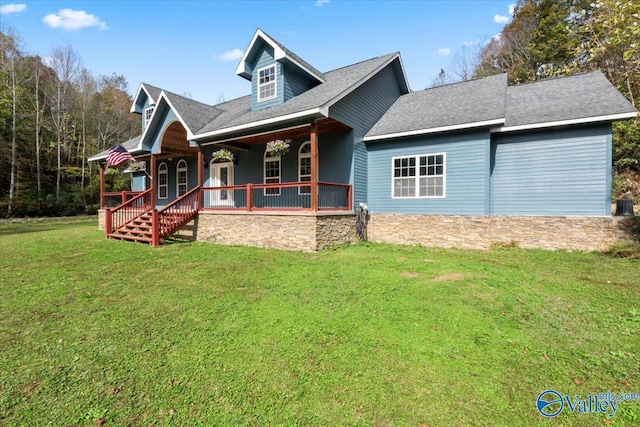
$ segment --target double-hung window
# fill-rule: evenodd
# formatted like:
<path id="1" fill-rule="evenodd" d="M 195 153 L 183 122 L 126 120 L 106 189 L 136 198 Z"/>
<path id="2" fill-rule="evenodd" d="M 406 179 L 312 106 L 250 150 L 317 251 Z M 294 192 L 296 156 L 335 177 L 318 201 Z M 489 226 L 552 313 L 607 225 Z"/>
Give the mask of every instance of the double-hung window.
<path id="1" fill-rule="evenodd" d="M 151 118 L 154 108 L 152 105 L 144 110 L 144 127 L 146 128 Z"/>
<path id="2" fill-rule="evenodd" d="M 265 151 L 264 162 L 264 184 L 279 184 L 281 181 L 281 156 L 273 156 L 269 153 Z M 280 195 L 280 190 L 279 186 L 274 188 L 264 188 L 264 195 Z"/>
<path id="3" fill-rule="evenodd" d="M 179 197 L 183 195 L 187 192 L 188 187 L 187 182 L 187 174 L 188 170 L 186 161 L 181 159 L 177 165 L 176 173 L 177 191 L 177 196 Z"/>
<path id="4" fill-rule="evenodd" d="M 446 157 L 445 153 L 399 157 L 392 158 L 393 181 L 392 198 L 444 198 L 446 193 Z"/>
<path id="5" fill-rule="evenodd" d="M 299 150 L 298 181 L 301 182 L 311 182 L 311 147 L 310 142 L 306 142 L 302 144 Z M 300 186 L 299 189 L 299 194 L 311 194 L 311 186 Z"/>
<path id="6" fill-rule="evenodd" d="M 158 199 L 164 199 L 168 198 L 168 168 L 165 163 L 161 163 L 158 168 Z"/>
<path id="7" fill-rule="evenodd" d="M 271 99 L 276 97 L 276 64 L 270 66 L 262 68 L 257 71 L 258 77 L 258 82 L 257 93 L 258 91 L 257 101 L 259 102 Z"/>

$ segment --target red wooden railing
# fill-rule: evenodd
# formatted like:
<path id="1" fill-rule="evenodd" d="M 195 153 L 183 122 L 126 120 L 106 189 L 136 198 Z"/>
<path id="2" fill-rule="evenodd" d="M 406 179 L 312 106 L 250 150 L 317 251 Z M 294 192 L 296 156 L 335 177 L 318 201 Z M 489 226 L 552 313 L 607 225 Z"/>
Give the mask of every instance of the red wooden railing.
<path id="1" fill-rule="evenodd" d="M 107 235 L 113 233 L 114 230 L 143 214 L 151 209 L 151 189 L 150 189 L 140 193 L 122 204 L 114 208 L 105 208 L 105 232 Z"/>
<path id="2" fill-rule="evenodd" d="M 155 246 L 159 245 L 161 239 L 170 235 L 176 230 L 194 217 L 198 212 L 200 205 L 201 186 L 197 186 L 161 209 L 152 211 L 152 222 L 153 226 L 152 239 L 152 245 Z"/>
<path id="3" fill-rule="evenodd" d="M 103 209 L 107 207 L 116 207 L 122 204 L 143 192 L 137 191 L 121 191 L 119 192 L 106 192 L 101 194 L 100 201 L 100 209 Z M 110 201 L 117 202 L 114 204 L 107 202 Z"/>
<path id="4" fill-rule="evenodd" d="M 268 184 L 253 184 L 219 187 L 202 187 L 202 205 L 204 209 L 227 210 L 225 209 L 250 211 L 269 210 L 312 210 L 311 203 L 311 182 L 292 182 L 288 183 Z M 352 186 L 347 184 L 320 182 L 318 186 L 318 210 L 352 210 Z"/>

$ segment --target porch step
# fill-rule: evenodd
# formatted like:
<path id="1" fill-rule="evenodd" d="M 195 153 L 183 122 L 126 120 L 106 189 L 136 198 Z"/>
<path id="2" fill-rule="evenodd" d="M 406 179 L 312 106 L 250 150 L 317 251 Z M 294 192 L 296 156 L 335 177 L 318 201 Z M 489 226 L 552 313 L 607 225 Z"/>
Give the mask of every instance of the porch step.
<path id="1" fill-rule="evenodd" d="M 151 237 L 139 236 L 141 235 L 124 234 L 119 232 L 115 232 L 107 235 L 110 239 L 111 238 L 130 241 L 137 241 L 147 243 L 151 243 Z"/>

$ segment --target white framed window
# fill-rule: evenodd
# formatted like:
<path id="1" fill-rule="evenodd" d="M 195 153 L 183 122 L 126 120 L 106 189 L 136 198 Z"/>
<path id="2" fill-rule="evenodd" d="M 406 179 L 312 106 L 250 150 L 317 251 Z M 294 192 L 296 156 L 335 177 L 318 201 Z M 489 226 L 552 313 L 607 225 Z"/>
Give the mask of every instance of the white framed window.
<path id="1" fill-rule="evenodd" d="M 154 106 L 150 106 L 144 110 L 144 124 L 145 128 L 146 128 L 151 118 L 152 114 L 154 110 Z"/>
<path id="2" fill-rule="evenodd" d="M 298 157 L 298 182 L 311 182 L 311 146 L 309 140 L 301 145 L 299 150 Z M 311 193 L 311 186 L 300 186 L 299 189 L 299 194 L 304 195 Z"/>
<path id="3" fill-rule="evenodd" d="M 435 153 L 431 154 L 397 157 L 392 158 L 392 198 L 444 198 L 446 194 L 446 153 Z"/>
<path id="4" fill-rule="evenodd" d="M 177 190 L 177 197 L 184 195 L 187 191 L 188 186 L 187 185 L 187 164 L 185 160 L 181 159 L 177 164 L 176 174 Z"/>
<path id="5" fill-rule="evenodd" d="M 265 150 L 264 161 L 264 183 L 266 184 L 281 183 L 281 156 L 273 156 Z M 280 188 L 264 188 L 264 195 L 280 195 Z"/>
<path id="6" fill-rule="evenodd" d="M 164 199 L 168 198 L 168 168 L 166 163 L 161 163 L 158 168 L 158 199 Z"/>
<path id="7" fill-rule="evenodd" d="M 276 85 L 276 64 L 274 64 L 269 66 L 262 68 L 257 71 L 258 82 L 257 87 L 257 101 L 259 102 L 275 98 L 277 94 Z"/>

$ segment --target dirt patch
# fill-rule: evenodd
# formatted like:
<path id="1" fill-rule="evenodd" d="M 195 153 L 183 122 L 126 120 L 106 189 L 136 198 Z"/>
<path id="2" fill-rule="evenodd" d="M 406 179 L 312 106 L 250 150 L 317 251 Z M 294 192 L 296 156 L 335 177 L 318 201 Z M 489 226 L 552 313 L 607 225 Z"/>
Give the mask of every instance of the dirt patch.
<path id="1" fill-rule="evenodd" d="M 455 281 L 463 279 L 465 276 L 462 274 L 456 273 L 452 273 L 454 274 L 449 274 L 436 277 L 431 280 L 435 282 L 450 281 Z"/>
<path id="2" fill-rule="evenodd" d="M 415 278 L 419 277 L 419 273 L 411 272 L 402 272 L 400 275 L 402 276 L 400 277 Z"/>

